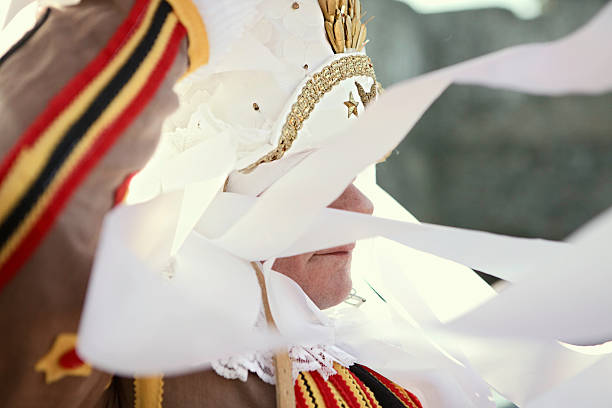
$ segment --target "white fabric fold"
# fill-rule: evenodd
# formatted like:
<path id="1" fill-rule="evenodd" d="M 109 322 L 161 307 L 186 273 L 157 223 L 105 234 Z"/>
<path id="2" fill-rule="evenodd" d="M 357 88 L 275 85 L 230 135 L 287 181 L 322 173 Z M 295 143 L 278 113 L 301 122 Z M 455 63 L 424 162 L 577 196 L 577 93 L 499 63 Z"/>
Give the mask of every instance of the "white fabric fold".
<path id="1" fill-rule="evenodd" d="M 278 340 L 264 332 L 253 330 L 260 303 L 260 289 L 249 263 L 203 241 L 188 240 L 175 257 L 169 257 L 177 220 L 178 210 L 182 203 L 182 191 L 161 196 L 146 203 L 116 208 L 106 219 L 103 226 L 98 253 L 93 269 L 88 293 L 81 320 L 78 349 L 82 357 L 98 367 L 124 375 L 183 372 L 202 367 L 217 357 L 246 349 L 261 349 L 275 344 Z"/>
<path id="2" fill-rule="evenodd" d="M 8 0 L 3 2 L 0 6 L 0 32 L 5 29 L 12 20 L 23 10 L 27 8 L 32 9 L 32 15 L 35 14 L 35 10 L 38 6 L 33 4 L 39 2 L 36 0 Z M 31 27 L 21 27 L 22 29 L 20 34 L 24 33 Z M 1 33 L 5 35 L 7 33 Z"/>
<path id="3" fill-rule="evenodd" d="M 371 216 L 353 212 L 324 208 L 319 211 L 309 227 L 291 246 L 273 255 L 277 257 L 284 257 L 342 245 L 361 239 L 378 236 L 382 236 L 394 240 L 412 248 L 439 256 L 487 273 L 509 281 L 521 280 L 529 273 L 536 273 L 533 269 L 543 262 L 570 254 L 579 255 L 578 249 L 570 243 L 536 239 L 517 238 L 479 231 L 423 223 L 399 221 Z M 221 193 L 216 196 L 196 228 L 197 232 L 209 237 L 215 242 L 220 232 L 227 230 L 235 218 L 247 213 L 263 199 L 229 193 Z M 264 257 L 255 255 L 255 260 Z"/>
<path id="4" fill-rule="evenodd" d="M 523 406 L 525 408 L 546 408 L 578 406 L 588 408 L 594 408 L 603 407 L 609 404 L 612 399 L 612 387 L 603 379 L 608 378 L 612 372 L 612 357 L 608 357 L 599 361 L 577 375 L 546 393 L 530 401 Z"/>
<path id="5" fill-rule="evenodd" d="M 594 381 L 605 396 L 599 374 L 609 366 L 604 354 L 593 356 L 563 347 L 555 339 L 584 344 L 604 341 L 612 334 L 606 312 L 612 309 L 612 297 L 606 295 L 611 258 L 605 245 L 611 233 L 605 218 L 593 227 L 591 238 L 564 243 L 506 237 L 455 228 L 389 220 L 325 209 L 358 173 L 396 147 L 437 97 L 452 83 L 474 84 L 546 95 L 609 92 L 612 88 L 612 4 L 608 4 L 586 27 L 554 43 L 515 47 L 418 77 L 390 88 L 349 128 L 299 160 L 290 168 L 268 163 L 268 180 L 277 179 L 258 199 L 218 192 L 218 182 L 207 187 L 197 184 L 193 200 L 181 191 L 166 194 L 142 204 L 117 208 L 106 217 L 79 333 L 79 354 L 101 369 L 124 374 L 190 371 L 224 355 L 281 344 L 280 338 L 252 330 L 260 302 L 259 288 L 248 261 L 268 260 L 265 269 L 271 307 L 282 335 L 323 337 L 372 348 L 363 350 L 365 362 L 401 376 L 401 369 L 412 362 L 422 371 L 439 369 L 464 403 L 444 406 L 486 406 L 490 404 L 475 372 L 509 398 L 520 403 L 558 401 L 566 383 L 570 390 Z M 385 236 L 404 245 L 380 241 L 377 253 L 394 257 L 386 268 L 365 278 L 392 306 L 390 333 L 377 330 L 362 331 L 336 325 L 332 329 L 314 318 L 318 313 L 294 284 L 269 269 L 272 258 L 371 236 Z M 497 296 L 465 266 L 428 255 L 422 250 L 516 282 Z M 418 387 L 419 370 L 404 370 L 405 385 Z M 451 288 L 436 288 L 433 281 L 418 277 L 430 273 L 441 282 L 453 282 Z M 179 235 L 184 244 L 172 246 L 180 220 L 186 219 Z M 398 213 L 393 201 L 381 194 L 386 207 Z M 384 358 L 393 349 L 399 366 Z M 185 219 L 184 208 L 194 210 Z M 434 386 L 421 383 L 421 391 Z M 399 219 L 408 221 L 411 217 L 404 214 Z"/>
<path id="6" fill-rule="evenodd" d="M 397 146 L 435 99 L 453 82 L 478 84 L 545 95 L 604 92 L 612 89 L 612 48 L 607 46 L 606 36 L 612 28 L 612 5 L 608 5 L 588 26 L 562 40 L 537 46 L 535 51 L 528 46 L 520 46 L 415 78 L 389 88 L 350 128 L 336 136 L 302 160 L 263 193 L 259 201 L 221 236 L 216 237 L 216 244 L 245 259 L 267 259 L 285 249 L 312 224 L 316 212 L 334 200 L 359 172 Z M 566 64 L 567 59 L 573 58 L 566 46 L 558 46 L 568 42 L 581 49 L 584 57 L 580 64 Z M 262 230 L 262 239 L 256 242 L 245 239 L 252 230 Z M 541 65 L 541 60 L 546 60 L 549 64 Z M 530 77 L 525 76 L 526 71 L 531 73 Z M 274 162 L 263 166 L 275 166 Z M 384 132 L 379 131 L 384 123 Z"/>

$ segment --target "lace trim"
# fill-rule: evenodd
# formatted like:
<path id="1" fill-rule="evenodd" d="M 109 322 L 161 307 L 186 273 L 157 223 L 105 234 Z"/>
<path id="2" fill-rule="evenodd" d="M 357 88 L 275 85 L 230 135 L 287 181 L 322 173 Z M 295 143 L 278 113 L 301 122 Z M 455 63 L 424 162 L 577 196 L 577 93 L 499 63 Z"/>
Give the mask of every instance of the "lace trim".
<path id="1" fill-rule="evenodd" d="M 289 356 L 292 362 L 292 373 L 295 381 L 300 371 L 318 371 L 325 380 L 337 373 L 333 367 L 334 361 L 345 367 L 349 367 L 355 363 L 357 359 L 335 346 L 321 345 L 313 346 L 290 346 L 289 351 Z M 275 385 L 274 352 L 268 351 L 266 352 L 258 352 L 221 359 L 212 363 L 212 367 L 217 374 L 225 378 L 246 381 L 249 372 L 253 372 L 266 383 Z"/>

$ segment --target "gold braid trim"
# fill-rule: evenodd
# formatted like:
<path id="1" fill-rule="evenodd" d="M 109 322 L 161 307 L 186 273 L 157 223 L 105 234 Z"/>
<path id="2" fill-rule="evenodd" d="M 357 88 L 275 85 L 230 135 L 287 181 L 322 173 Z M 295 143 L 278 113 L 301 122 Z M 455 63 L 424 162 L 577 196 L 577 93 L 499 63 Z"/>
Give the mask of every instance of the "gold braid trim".
<path id="1" fill-rule="evenodd" d="M 318 102 L 339 83 L 346 79 L 358 76 L 370 76 L 376 84 L 376 78 L 371 59 L 365 55 L 358 54 L 343 57 L 335 60 L 316 73 L 304 84 L 281 129 L 281 135 L 277 147 L 247 167 L 239 171 L 243 173 L 249 173 L 261 164 L 278 160 L 287 152 L 297 137 L 298 131 L 302 129 L 304 121 L 308 119 Z"/>
<path id="2" fill-rule="evenodd" d="M 164 382 L 162 376 L 157 377 L 137 378 L 134 379 L 134 408 L 162 408 Z"/>

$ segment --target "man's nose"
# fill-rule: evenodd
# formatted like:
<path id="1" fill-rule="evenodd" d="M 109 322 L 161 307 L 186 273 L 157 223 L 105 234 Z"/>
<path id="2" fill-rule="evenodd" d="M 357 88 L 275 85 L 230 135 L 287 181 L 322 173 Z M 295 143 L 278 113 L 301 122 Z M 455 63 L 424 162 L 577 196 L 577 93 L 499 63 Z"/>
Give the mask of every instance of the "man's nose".
<path id="1" fill-rule="evenodd" d="M 370 199 L 366 196 L 356 187 L 351 183 L 340 196 L 333 202 L 328 207 L 338 209 L 368 214 L 372 214 L 374 209 L 373 204 Z"/>

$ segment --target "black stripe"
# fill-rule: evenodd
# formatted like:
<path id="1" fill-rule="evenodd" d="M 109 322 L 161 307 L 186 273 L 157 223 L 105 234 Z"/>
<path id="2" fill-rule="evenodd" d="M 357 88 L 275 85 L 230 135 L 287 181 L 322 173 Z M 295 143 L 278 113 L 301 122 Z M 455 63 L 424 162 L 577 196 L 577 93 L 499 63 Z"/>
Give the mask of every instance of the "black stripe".
<path id="1" fill-rule="evenodd" d="M 108 106 L 134 74 L 150 51 L 154 44 L 168 15 L 172 10 L 166 1 L 162 1 L 156 11 L 151 24 L 145 35 L 132 54 L 108 84 L 102 90 L 80 118 L 70 128 L 55 148 L 41 173 L 26 193 L 12 210 L 8 217 L 0 224 L 0 246 L 4 246 L 9 238 L 27 215 L 51 182 L 62 165 L 90 127 Z"/>
<path id="2" fill-rule="evenodd" d="M 34 27 L 27 32 L 14 44 L 0 57 L 0 66 L 17 51 L 29 41 L 33 36 L 47 20 L 51 12 L 51 8 L 47 8 L 43 16 L 36 23 Z"/>
<path id="3" fill-rule="evenodd" d="M 399 398 L 374 376 L 359 364 L 354 364 L 348 369 L 354 374 L 363 382 L 366 387 L 370 389 L 381 407 L 388 408 L 405 408 L 406 406 Z"/>
<path id="4" fill-rule="evenodd" d="M 318 407 L 318 403 L 315 398 L 310 385 L 303 374 L 304 373 L 301 373 L 299 374 L 302 380 L 303 384 L 304 384 L 309 395 L 311 401 L 315 407 Z"/>

